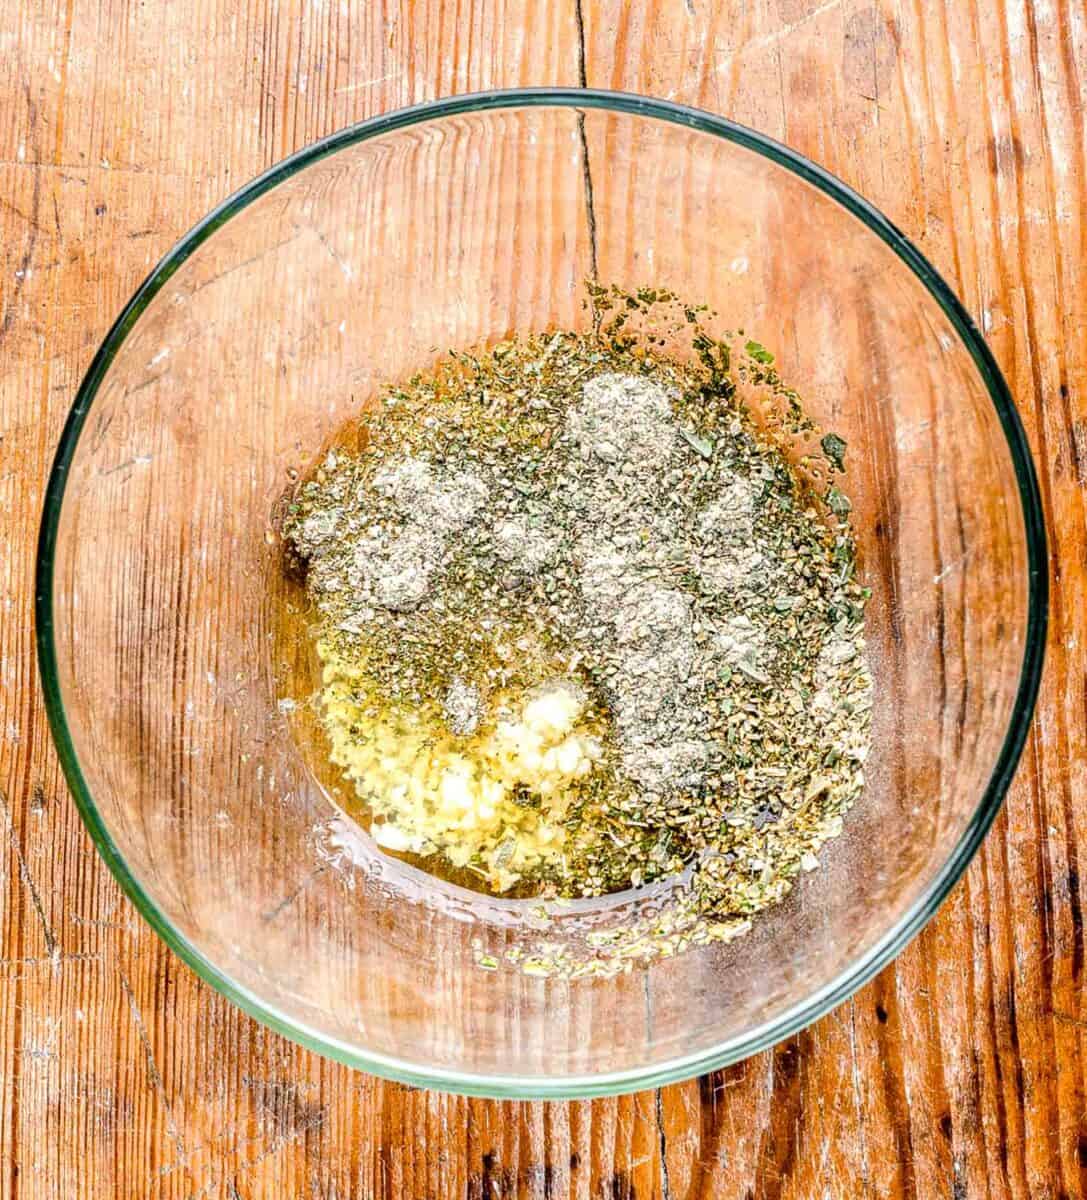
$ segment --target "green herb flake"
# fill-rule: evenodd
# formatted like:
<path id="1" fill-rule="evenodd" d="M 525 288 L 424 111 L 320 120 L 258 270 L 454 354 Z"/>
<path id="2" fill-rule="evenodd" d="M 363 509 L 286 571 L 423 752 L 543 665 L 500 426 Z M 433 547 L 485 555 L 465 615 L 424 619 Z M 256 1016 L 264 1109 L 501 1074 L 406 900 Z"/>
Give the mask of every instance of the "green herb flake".
<path id="1" fill-rule="evenodd" d="M 826 502 L 831 511 L 839 517 L 846 517 L 852 510 L 852 504 L 848 497 L 837 486 L 830 486 L 826 494 Z"/>
<path id="2" fill-rule="evenodd" d="M 679 431 L 682 437 L 703 459 L 708 460 L 712 458 L 714 450 L 714 442 L 688 429 L 681 427 Z"/>
<path id="3" fill-rule="evenodd" d="M 747 353 L 753 360 L 766 365 L 770 365 L 774 363 L 774 355 L 758 342 L 753 340 L 748 340 L 745 345 L 745 349 Z"/>
<path id="4" fill-rule="evenodd" d="M 845 471 L 844 458 L 847 447 L 847 442 L 835 433 L 831 432 L 823 436 L 820 445 L 827 460 L 840 472 Z"/>

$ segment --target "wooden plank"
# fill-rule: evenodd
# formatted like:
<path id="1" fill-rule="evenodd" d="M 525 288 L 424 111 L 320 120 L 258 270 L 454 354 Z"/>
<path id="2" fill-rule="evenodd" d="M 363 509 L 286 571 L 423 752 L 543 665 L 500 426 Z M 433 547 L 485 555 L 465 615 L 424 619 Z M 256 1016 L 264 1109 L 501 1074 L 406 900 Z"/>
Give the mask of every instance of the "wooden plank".
<path id="1" fill-rule="evenodd" d="M 1081 853 L 1087 844 L 1084 681 L 1084 484 L 1087 479 L 1087 319 L 1084 190 L 1087 18 L 1076 0 L 655 0 L 325 3 L 201 0 L 185 5 L 0 0 L 0 546 L 0 995 L 0 1199 L 152 1196 L 255 1200 L 261 1197 L 796 1197 L 1081 1197 L 1087 1194 Z M 1039 718 L 1009 802 L 978 860 L 930 929 L 856 999 L 775 1050 L 700 1081 L 627 1098 L 551 1106 L 471 1101 L 381 1083 L 330 1064 L 261 1029 L 196 980 L 142 925 L 98 861 L 59 779 L 35 685 L 30 621 L 33 539 L 48 462 L 79 376 L 123 301 L 173 239 L 234 186 L 291 150 L 354 119 L 428 97 L 482 87 L 579 81 L 648 92 L 715 109 L 783 138 L 856 185 L 919 242 L 978 318 L 1012 384 L 1038 459 L 1053 538 L 1053 627 Z"/>
<path id="2" fill-rule="evenodd" d="M 1075 5 L 930 2 L 883 4 L 781 0 L 707 12 L 651 3 L 594 7 L 589 32 L 588 83 L 660 91 L 755 124 L 815 158 L 862 191 L 916 238 L 977 316 L 1009 377 L 1033 440 L 1055 543 L 1054 626 L 1040 716 L 1015 787 L 984 852 L 931 929 L 851 1005 L 852 1066 L 860 1104 L 854 1116 L 821 1137 L 817 1114 L 838 1072 L 841 1050 L 822 1035 L 840 1018 L 835 1013 L 800 1040 L 804 1076 L 818 1080 L 814 1102 L 797 1106 L 796 1152 L 784 1179 L 777 1179 L 772 1151 L 748 1177 L 754 1194 L 815 1195 L 811 1159 L 844 1147 L 860 1154 L 860 1172 L 837 1180 L 831 1194 L 1080 1195 L 1084 1187 L 1081 884 L 1076 858 L 1083 834 L 1083 661 L 1079 646 L 1083 493 L 1076 438 L 1083 419 L 1085 355 L 1081 292 L 1073 289 L 1083 272 L 1083 20 Z M 774 1072 L 774 1101 L 791 1095 L 789 1079 Z"/>

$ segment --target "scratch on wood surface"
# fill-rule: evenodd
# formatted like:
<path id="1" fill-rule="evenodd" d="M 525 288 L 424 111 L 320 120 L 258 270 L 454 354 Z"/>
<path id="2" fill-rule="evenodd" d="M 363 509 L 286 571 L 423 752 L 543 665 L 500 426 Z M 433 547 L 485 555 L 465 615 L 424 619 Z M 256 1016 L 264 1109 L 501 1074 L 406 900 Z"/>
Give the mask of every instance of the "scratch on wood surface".
<path id="1" fill-rule="evenodd" d="M 376 78 L 362 81 L 353 84 L 345 85 L 335 90 L 335 94 L 341 94 L 352 93 L 366 88 L 370 88 L 402 77 L 403 72 L 398 70 Z"/>
<path id="2" fill-rule="evenodd" d="M 57 953 L 46 956 L 29 956 L 18 958 L 0 958 L 0 969 L 43 966 L 47 965 L 55 969 L 62 968 L 65 964 L 73 962 L 81 963 L 102 961 L 102 954 L 98 952 L 79 952 L 77 953 Z"/>
<path id="3" fill-rule="evenodd" d="M 29 277 L 29 271 L 40 232 L 40 210 L 42 178 L 40 173 L 34 173 L 32 188 L 31 213 L 27 219 L 29 228 L 24 249 L 15 272 L 15 284 L 0 319 L 0 344 L 12 329 L 19 300 Z M 28 116 L 28 125 L 33 136 L 37 140 L 37 109 L 31 96 L 29 83 L 24 83 Z"/>
<path id="4" fill-rule="evenodd" d="M 1058 1022 L 1065 1024 L 1087 1031 L 1087 1019 L 1082 1018 L 1066 1012 L 1054 1009 L 1051 1014 L 1053 1019 Z"/>
<path id="5" fill-rule="evenodd" d="M 950 575 L 954 572 L 961 572 L 975 552 L 971 546 L 943 565 L 941 570 L 932 577 L 932 585 L 939 585 Z"/>
<path id="6" fill-rule="evenodd" d="M 775 58 L 777 69 L 781 127 L 781 139 L 786 141 L 788 132 L 788 121 L 786 103 L 786 93 L 781 46 L 779 42 L 775 47 Z"/>
<path id="7" fill-rule="evenodd" d="M 323 1111 L 310 1117 L 305 1121 L 288 1132 L 278 1133 L 274 1135 L 268 1145 L 250 1158 L 241 1160 L 233 1167 L 231 1180 L 228 1185 L 237 1190 L 239 1182 L 244 1180 L 264 1163 L 287 1147 L 304 1138 L 309 1133 L 321 1127 L 324 1119 Z M 187 1200 L 202 1200 L 213 1195 L 223 1181 L 222 1174 L 212 1169 L 212 1175 L 197 1191 L 189 1193 Z M 258 1141 L 260 1137 L 244 1139 L 243 1145 Z"/>
<path id="8" fill-rule="evenodd" d="M 61 1021 L 55 1018 L 45 1017 L 43 1034 L 40 1039 L 32 1039 L 28 1031 L 24 1029 L 21 1053 L 24 1058 L 36 1063 L 48 1063 L 58 1060 L 57 1041 L 61 1026 Z"/>
<path id="9" fill-rule="evenodd" d="M 314 232 L 319 242 L 336 264 L 346 280 L 351 281 L 354 277 L 354 272 L 351 266 L 331 243 L 324 231 L 315 228 Z"/>
<path id="10" fill-rule="evenodd" d="M 269 923 L 275 920 L 291 907 L 312 883 L 329 868 L 326 863 L 322 863 L 311 871 L 307 875 L 298 885 L 260 915 L 262 923 Z"/>
<path id="11" fill-rule="evenodd" d="M 144 1020 L 131 985 L 124 970 L 118 967 L 122 987 L 127 997 L 139 1040 L 144 1051 L 148 1073 L 154 1090 L 162 1102 L 168 1134 L 174 1145 L 179 1161 L 184 1165 L 186 1158 L 184 1140 L 174 1116 L 173 1109 L 155 1058 Z"/>
<path id="12" fill-rule="evenodd" d="M 262 1131 L 243 1138 L 234 1137 L 240 1127 L 247 1123 L 248 1115 L 230 1121 L 205 1140 L 187 1147 L 186 1162 L 176 1161 L 163 1165 L 158 1173 L 162 1178 L 179 1171 L 193 1172 L 197 1167 L 197 1161 L 200 1156 L 216 1152 L 224 1156 L 237 1153 L 239 1147 L 259 1141 L 264 1135 Z"/>
<path id="13" fill-rule="evenodd" d="M 15 204 L 11 201 L 0 196 L 0 208 L 11 213 L 26 225 L 34 228 L 41 232 L 37 217 L 31 213 L 24 212 Z"/>
<path id="14" fill-rule="evenodd" d="M 61 64 L 59 73 L 53 75 L 59 84 L 56 108 L 56 121 L 54 139 L 54 162 L 59 162 L 63 146 L 66 111 L 66 101 L 71 53 L 74 10 L 74 0 L 66 0 L 63 22 Z"/>
<path id="15" fill-rule="evenodd" d="M 857 1115 L 857 1126 L 861 1160 L 862 1180 L 865 1193 L 869 1191 L 869 1155 L 863 1115 L 865 1111 L 865 1106 L 857 1047 L 856 1022 L 856 1000 L 849 999 L 849 1028 L 851 1068 L 850 1073 L 854 1105 L 854 1110 Z"/>
<path id="16" fill-rule="evenodd" d="M 69 914 L 68 921 L 74 925 L 84 927 L 94 927 L 111 930 L 118 930 L 127 933 L 131 933 L 139 927 L 132 920 L 111 920 L 105 917 L 99 918 L 85 917 L 78 914 Z"/>
<path id="17" fill-rule="evenodd" d="M 729 66 L 734 59 L 765 49 L 787 39 L 794 33 L 831 11 L 842 7 L 846 0 L 825 0 L 824 3 L 811 10 L 793 22 L 777 26 L 768 33 L 731 45 L 715 49 L 713 53 L 714 69 L 721 70 Z"/>
<path id="18" fill-rule="evenodd" d="M 6 795 L 0 791 L 0 810 L 4 814 L 9 842 L 17 863 L 21 881 L 29 897 L 42 929 L 49 960 L 57 967 L 60 962 L 59 944 L 46 915 L 42 901 L 17 837 Z"/>

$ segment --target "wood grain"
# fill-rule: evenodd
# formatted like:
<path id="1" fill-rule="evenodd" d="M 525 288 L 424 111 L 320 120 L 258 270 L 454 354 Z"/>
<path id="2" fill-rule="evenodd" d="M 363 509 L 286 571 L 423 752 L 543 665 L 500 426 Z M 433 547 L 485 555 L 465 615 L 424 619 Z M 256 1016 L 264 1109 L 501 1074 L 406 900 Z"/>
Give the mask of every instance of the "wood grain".
<path id="1" fill-rule="evenodd" d="M 1087 468 L 1086 12 L 1079 0 L 500 0 L 159 2 L 0 0 L 0 960 L 0 1200 L 62 1198 L 462 1197 L 707 1198 L 802 1200 L 841 1196 L 1063 1199 L 1087 1196 L 1087 1060 L 1080 852 L 1087 848 L 1084 496 Z M 181 232 L 238 183 L 300 145 L 350 121 L 420 99 L 479 87 L 578 82 L 654 93 L 711 108 L 784 139 L 857 186 L 919 242 L 982 325 L 1013 388 L 1037 457 L 1052 538 L 1053 605 L 1049 655 L 1038 718 L 1014 788 L 985 848 L 930 929 L 856 999 L 776 1049 L 702 1080 L 622 1099 L 551 1105 L 474 1102 L 383 1083 L 325 1062 L 255 1025 L 187 972 L 140 922 L 97 858 L 66 792 L 50 747 L 34 672 L 31 619 L 34 538 L 48 462 L 79 378 L 110 322 L 144 273 Z"/>

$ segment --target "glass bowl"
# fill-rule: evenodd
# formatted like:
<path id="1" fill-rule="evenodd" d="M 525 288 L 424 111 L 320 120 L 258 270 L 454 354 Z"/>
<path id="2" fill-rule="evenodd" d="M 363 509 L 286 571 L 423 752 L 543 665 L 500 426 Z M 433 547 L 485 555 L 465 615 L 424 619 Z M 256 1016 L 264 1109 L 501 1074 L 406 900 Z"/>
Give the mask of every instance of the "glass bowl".
<path id="1" fill-rule="evenodd" d="M 1026 441 L 1005 383 L 973 323 L 932 267 L 886 219 L 838 180 L 783 146 L 716 116 L 640 97 L 592 91 L 534 90 L 459 97 L 373 119 L 310 146 L 242 188 L 180 241 L 133 296 L 92 362 L 61 439 L 45 502 L 38 567 L 37 636 L 51 727 L 73 795 L 103 858 L 154 930 L 205 980 L 266 1024 L 339 1061 L 417 1084 L 498 1096 L 581 1096 L 653 1086 L 735 1061 L 786 1036 L 853 993 L 918 932 L 966 867 L 999 807 L 1023 744 L 1040 677 L 1046 608 L 1045 541 L 1036 481 Z M 845 436 L 863 579 L 872 589 L 869 656 L 875 680 L 874 741 L 866 792 L 816 870 L 737 942 L 699 948 L 610 979 L 559 980 L 476 966 L 479 946 L 515 947 L 533 932 L 524 903 L 474 898 L 382 856 L 334 807 L 298 748 L 289 699 L 290 676 L 303 652 L 278 626 L 284 582 L 273 512 L 325 441 L 385 385 L 431 363 L 439 353 L 534 329 L 585 327 L 584 281 L 592 276 L 630 291 L 648 284 L 706 304 L 768 346 L 814 419 Z M 602 903 L 638 906 L 637 894 Z"/>

